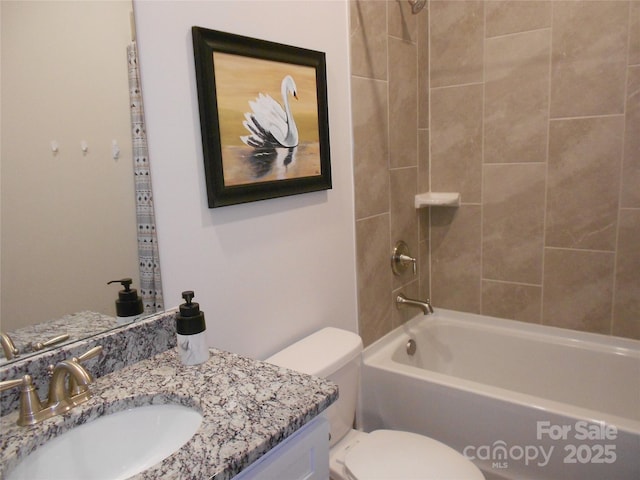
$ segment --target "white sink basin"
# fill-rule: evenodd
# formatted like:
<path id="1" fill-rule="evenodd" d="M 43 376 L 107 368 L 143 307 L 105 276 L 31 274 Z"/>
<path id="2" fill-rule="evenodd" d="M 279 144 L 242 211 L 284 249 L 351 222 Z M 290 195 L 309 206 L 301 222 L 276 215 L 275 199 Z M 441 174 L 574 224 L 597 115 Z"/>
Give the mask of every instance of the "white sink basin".
<path id="1" fill-rule="evenodd" d="M 86 424 L 76 427 L 44 444 L 22 460 L 6 478 L 12 480 L 62 479 L 67 480 L 108 480 L 125 479 L 143 471 L 159 462 L 181 448 L 197 432 L 202 420 L 201 414 L 191 408 L 173 404 L 162 404 L 139 407 L 100 417 Z"/>

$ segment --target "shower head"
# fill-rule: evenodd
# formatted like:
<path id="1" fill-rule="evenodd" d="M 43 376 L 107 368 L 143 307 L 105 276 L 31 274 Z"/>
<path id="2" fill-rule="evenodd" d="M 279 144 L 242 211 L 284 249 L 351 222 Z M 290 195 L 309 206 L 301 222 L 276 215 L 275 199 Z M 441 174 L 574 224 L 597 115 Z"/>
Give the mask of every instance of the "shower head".
<path id="1" fill-rule="evenodd" d="M 426 3 L 426 0 L 409 0 L 409 2 L 411 6 L 412 14 L 416 14 L 420 12 L 424 7 Z"/>

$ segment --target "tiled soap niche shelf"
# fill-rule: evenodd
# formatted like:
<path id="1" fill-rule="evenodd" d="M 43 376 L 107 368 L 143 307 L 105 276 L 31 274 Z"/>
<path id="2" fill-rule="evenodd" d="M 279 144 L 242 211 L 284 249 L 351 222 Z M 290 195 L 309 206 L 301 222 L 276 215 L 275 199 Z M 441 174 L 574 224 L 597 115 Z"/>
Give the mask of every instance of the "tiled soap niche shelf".
<path id="1" fill-rule="evenodd" d="M 415 207 L 416 209 L 433 206 L 454 207 L 460 207 L 460 193 L 456 192 L 425 192 L 427 193 L 422 193 L 415 196 Z"/>

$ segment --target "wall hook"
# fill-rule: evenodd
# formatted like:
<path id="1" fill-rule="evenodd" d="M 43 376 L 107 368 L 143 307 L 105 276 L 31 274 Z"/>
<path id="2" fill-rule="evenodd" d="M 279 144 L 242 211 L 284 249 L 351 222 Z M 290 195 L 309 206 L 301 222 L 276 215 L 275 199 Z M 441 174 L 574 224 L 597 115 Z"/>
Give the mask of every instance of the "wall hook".
<path id="1" fill-rule="evenodd" d="M 57 155 L 59 152 L 59 145 L 57 141 L 58 140 L 53 140 L 50 142 L 50 146 L 52 151 L 54 155 Z"/>
<path id="2" fill-rule="evenodd" d="M 120 149 L 116 139 L 112 140 L 112 158 L 115 160 L 119 159 L 120 155 Z"/>
<path id="3" fill-rule="evenodd" d="M 82 140 L 80 144 L 82 152 L 86 155 L 88 151 L 88 145 L 86 141 L 84 140 Z"/>

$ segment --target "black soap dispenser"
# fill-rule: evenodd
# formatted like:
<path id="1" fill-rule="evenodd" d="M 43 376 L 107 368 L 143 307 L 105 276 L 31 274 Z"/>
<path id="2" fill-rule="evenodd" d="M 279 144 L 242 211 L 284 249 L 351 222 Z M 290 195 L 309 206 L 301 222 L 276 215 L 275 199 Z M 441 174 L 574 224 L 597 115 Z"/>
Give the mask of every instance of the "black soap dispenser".
<path id="1" fill-rule="evenodd" d="M 117 316 L 116 319 L 119 324 L 131 323 L 141 316 L 144 310 L 142 300 L 138 295 L 136 289 L 131 289 L 132 279 L 130 278 L 122 278 L 124 279 L 110 281 L 106 284 L 119 283 L 125 288 L 119 291 L 118 298 L 115 303 Z"/>
<path id="2" fill-rule="evenodd" d="M 206 341 L 206 327 L 204 315 L 200 310 L 198 303 L 192 302 L 194 295 L 194 291 L 183 291 L 182 296 L 185 301 L 179 308 L 179 313 L 176 318 L 177 343 L 177 347 L 181 362 L 185 365 L 196 365 L 205 362 L 209 357 L 209 353 Z"/>

